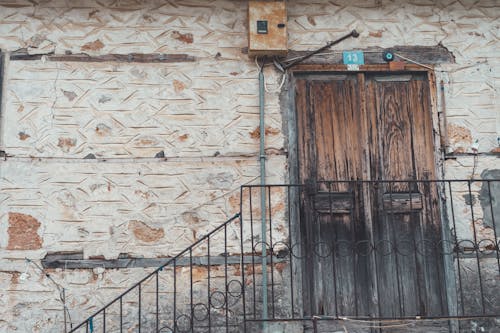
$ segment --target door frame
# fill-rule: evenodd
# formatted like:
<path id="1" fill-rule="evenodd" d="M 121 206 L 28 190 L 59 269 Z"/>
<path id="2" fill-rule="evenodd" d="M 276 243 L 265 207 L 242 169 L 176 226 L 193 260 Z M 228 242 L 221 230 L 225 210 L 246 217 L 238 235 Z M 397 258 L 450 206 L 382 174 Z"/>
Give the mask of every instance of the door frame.
<path id="1" fill-rule="evenodd" d="M 295 104 L 295 79 L 298 77 L 338 75 L 371 72 L 378 72 L 382 74 L 406 74 L 418 72 L 426 74 L 430 92 L 430 106 L 434 146 L 434 159 L 435 171 L 438 179 L 444 179 L 444 158 L 445 148 L 441 139 L 443 135 L 442 119 L 438 107 L 438 97 L 436 77 L 434 70 L 418 65 L 410 64 L 405 64 L 403 69 L 391 70 L 390 64 L 378 64 L 360 65 L 358 71 L 349 71 L 345 65 L 331 64 L 300 64 L 289 71 L 287 85 L 280 95 L 280 102 L 282 108 L 283 124 L 288 155 L 288 179 L 291 184 L 299 184 L 298 131 L 298 122 Z M 444 255 L 444 278 L 449 315 L 457 314 L 457 309 L 454 267 L 452 258 Z M 297 193 L 291 193 L 290 203 L 294 203 L 290 218 L 292 220 L 290 233 L 293 244 L 302 244 L 301 236 L 300 217 L 299 198 Z M 442 236 L 443 240 L 451 239 L 445 200 L 441 199 L 439 205 L 442 223 Z M 303 288 L 302 280 L 303 268 L 299 259 L 295 261 L 293 272 L 298 288 Z M 302 290 L 296 293 L 294 301 L 298 306 L 303 317 L 303 309 L 309 304 L 303 304 Z M 444 197 L 444 188 L 438 188 L 440 199 Z"/>

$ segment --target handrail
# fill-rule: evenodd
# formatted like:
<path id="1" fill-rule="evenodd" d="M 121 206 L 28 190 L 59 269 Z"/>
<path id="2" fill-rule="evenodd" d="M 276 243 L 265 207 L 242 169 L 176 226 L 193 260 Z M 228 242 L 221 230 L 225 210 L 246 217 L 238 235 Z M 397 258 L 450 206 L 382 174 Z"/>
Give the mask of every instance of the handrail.
<path id="1" fill-rule="evenodd" d="M 182 251 L 174 257 L 170 259 L 164 264 L 160 266 L 156 269 L 150 273 L 123 292 L 118 296 L 95 312 L 75 327 L 71 329 L 69 333 L 75 332 L 84 325 L 90 321 L 95 317 L 101 313 L 107 308 L 115 303 L 144 282 L 160 272 L 167 266 L 174 262 L 188 252 L 208 238 L 212 235 L 240 217 L 240 213 L 237 213 L 232 217 L 225 222 L 220 225 Z"/>

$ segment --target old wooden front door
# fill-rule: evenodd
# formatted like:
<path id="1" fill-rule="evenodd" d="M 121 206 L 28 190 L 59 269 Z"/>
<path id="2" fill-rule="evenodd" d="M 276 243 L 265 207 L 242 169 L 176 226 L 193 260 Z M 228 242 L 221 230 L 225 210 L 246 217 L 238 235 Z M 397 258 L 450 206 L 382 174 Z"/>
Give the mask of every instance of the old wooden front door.
<path id="1" fill-rule="evenodd" d="M 442 262 L 438 247 L 441 232 L 436 185 L 425 180 L 435 179 L 434 152 L 429 85 L 426 73 L 410 73 L 396 74 L 370 72 L 295 76 L 295 84 L 298 137 L 299 177 L 305 188 L 302 197 L 301 238 L 308 255 L 304 265 L 304 302 L 306 315 L 350 316 L 384 318 L 441 315 L 446 312 Z"/>

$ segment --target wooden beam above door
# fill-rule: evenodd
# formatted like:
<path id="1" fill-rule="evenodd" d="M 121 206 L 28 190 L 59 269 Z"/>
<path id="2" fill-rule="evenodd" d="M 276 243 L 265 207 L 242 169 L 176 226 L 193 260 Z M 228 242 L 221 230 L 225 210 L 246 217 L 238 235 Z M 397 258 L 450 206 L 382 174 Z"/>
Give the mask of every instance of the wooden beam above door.
<path id="1" fill-rule="evenodd" d="M 301 64 L 292 68 L 291 71 L 296 73 L 301 72 L 349 72 L 353 73 L 358 72 L 387 72 L 391 71 L 389 64 L 377 64 L 359 65 L 359 71 L 349 71 L 346 65 L 340 64 Z M 428 68 L 413 64 L 404 64 L 404 68 L 403 71 L 429 71 Z"/>
<path id="2" fill-rule="evenodd" d="M 454 63 L 455 59 L 454 54 L 442 45 L 428 46 L 414 46 L 396 46 L 388 48 L 375 47 L 363 48 L 360 47 L 359 50 L 364 52 L 364 60 L 366 64 L 387 64 L 383 59 L 382 55 L 385 50 L 389 49 L 396 55 L 395 60 L 404 60 L 402 59 L 398 59 L 398 54 L 404 57 L 423 64 L 431 64 Z M 312 57 L 302 62 L 305 64 L 343 64 L 342 50 L 331 50 Z M 303 56 L 303 55 L 308 53 L 308 51 L 296 51 L 290 50 L 287 58 L 290 59 Z"/>

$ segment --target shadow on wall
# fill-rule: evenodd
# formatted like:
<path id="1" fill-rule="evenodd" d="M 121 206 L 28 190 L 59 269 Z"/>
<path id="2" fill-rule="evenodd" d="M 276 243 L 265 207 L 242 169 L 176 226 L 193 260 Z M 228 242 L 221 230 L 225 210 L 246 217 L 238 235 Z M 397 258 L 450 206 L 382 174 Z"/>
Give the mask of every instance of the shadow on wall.
<path id="1" fill-rule="evenodd" d="M 500 235 L 500 203 L 498 199 L 500 196 L 500 182 L 496 181 L 494 182 L 484 182 L 481 189 L 479 197 L 484 216 L 483 221 L 484 225 L 492 228 L 495 226 L 497 236 Z M 481 174 L 481 179 L 487 180 L 500 179 L 500 169 L 494 169 L 492 170 L 484 170 Z"/>

